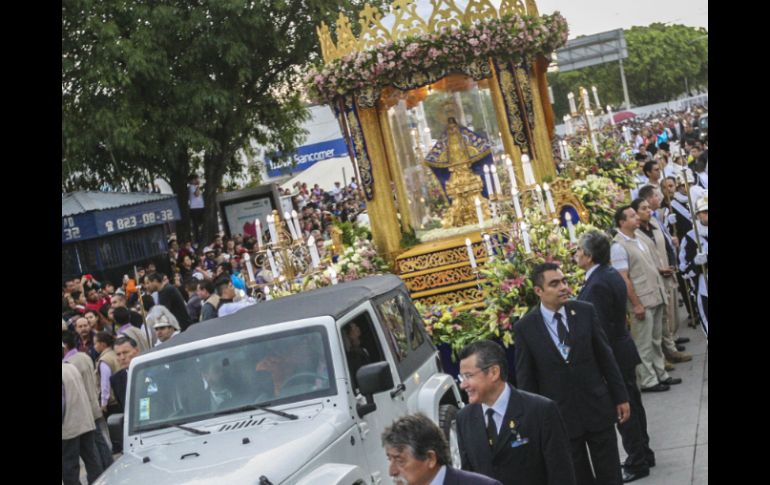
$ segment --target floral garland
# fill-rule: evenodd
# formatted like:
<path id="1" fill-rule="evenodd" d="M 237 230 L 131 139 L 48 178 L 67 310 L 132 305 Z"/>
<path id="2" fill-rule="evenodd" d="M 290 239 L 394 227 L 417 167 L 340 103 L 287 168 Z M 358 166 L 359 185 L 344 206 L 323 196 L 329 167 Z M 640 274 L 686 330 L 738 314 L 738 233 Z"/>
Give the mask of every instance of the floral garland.
<path id="1" fill-rule="evenodd" d="M 609 178 L 596 175 L 589 175 L 584 179 L 571 181 L 571 190 L 585 205 L 589 212 L 589 222 L 593 225 L 607 231 L 614 227 L 614 216 L 615 210 L 626 202 L 626 192 L 621 189 Z"/>
<path id="2" fill-rule="evenodd" d="M 425 328 L 435 345 L 448 344 L 452 351 L 453 356 L 457 356 L 463 347 L 472 342 L 484 339 L 492 339 L 499 336 L 499 331 L 496 332 L 497 328 L 486 324 L 486 319 L 481 312 L 474 310 L 458 310 L 456 306 L 439 305 L 427 306 L 419 302 L 415 302 L 415 306 L 422 317 Z M 512 341 L 512 334 L 506 333 L 504 338 L 508 346 Z"/>
<path id="3" fill-rule="evenodd" d="M 398 85 L 402 80 L 421 75 L 436 78 L 468 65 L 491 58 L 512 59 L 517 63 L 527 56 L 550 53 L 567 42 L 568 26 L 563 16 L 556 12 L 551 15 L 544 15 L 540 17 L 512 15 L 484 20 L 469 26 L 463 25 L 459 28 L 442 28 L 440 32 L 391 41 L 370 50 L 353 52 L 324 66 L 318 66 L 310 70 L 305 79 L 308 95 L 312 100 L 331 104 L 336 97 L 350 95 L 365 87 L 373 88 L 377 91 L 388 85 Z"/>
<path id="4" fill-rule="evenodd" d="M 379 256 L 371 241 L 364 238 L 358 238 L 354 244 L 346 248 L 345 252 L 340 256 L 334 266 L 338 275 L 339 281 L 351 281 L 368 276 L 386 273 L 390 272 L 389 266 L 385 260 Z"/>

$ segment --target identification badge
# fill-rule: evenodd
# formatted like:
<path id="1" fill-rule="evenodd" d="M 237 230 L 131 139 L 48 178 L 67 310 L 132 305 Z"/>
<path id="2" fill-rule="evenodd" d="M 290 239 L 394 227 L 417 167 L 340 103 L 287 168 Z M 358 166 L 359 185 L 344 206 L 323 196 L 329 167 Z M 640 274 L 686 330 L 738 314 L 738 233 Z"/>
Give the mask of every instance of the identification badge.
<path id="1" fill-rule="evenodd" d="M 529 440 L 528 438 L 524 437 L 525 438 L 519 437 L 517 435 L 517 439 L 511 443 L 511 447 L 514 448 L 528 444 Z"/>
<path id="2" fill-rule="evenodd" d="M 560 342 L 557 346 L 564 359 L 566 360 L 569 354 L 570 348 L 570 347 L 565 344 L 561 343 Z"/>

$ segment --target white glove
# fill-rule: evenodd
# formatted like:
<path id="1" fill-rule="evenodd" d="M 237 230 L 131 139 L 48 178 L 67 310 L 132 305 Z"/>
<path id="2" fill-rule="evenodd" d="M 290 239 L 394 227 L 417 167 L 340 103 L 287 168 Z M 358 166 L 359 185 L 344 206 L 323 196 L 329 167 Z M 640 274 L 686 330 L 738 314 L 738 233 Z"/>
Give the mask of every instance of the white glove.
<path id="1" fill-rule="evenodd" d="M 704 253 L 697 253 L 694 259 L 694 263 L 697 265 L 703 265 L 707 263 L 708 259 L 708 254 Z"/>
<path id="2" fill-rule="evenodd" d="M 669 224 L 671 225 L 675 225 L 677 220 L 675 214 L 669 214 L 667 218 Z"/>

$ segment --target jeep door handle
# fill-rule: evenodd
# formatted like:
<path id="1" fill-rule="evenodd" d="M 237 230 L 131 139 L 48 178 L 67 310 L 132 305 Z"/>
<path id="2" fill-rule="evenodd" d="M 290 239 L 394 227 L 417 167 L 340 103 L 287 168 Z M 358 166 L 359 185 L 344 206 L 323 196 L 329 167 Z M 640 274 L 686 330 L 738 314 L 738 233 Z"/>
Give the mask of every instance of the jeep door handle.
<path id="1" fill-rule="evenodd" d="M 405 391 L 406 387 L 403 383 L 401 383 L 397 385 L 395 390 L 391 391 L 390 396 L 393 399 Z"/>

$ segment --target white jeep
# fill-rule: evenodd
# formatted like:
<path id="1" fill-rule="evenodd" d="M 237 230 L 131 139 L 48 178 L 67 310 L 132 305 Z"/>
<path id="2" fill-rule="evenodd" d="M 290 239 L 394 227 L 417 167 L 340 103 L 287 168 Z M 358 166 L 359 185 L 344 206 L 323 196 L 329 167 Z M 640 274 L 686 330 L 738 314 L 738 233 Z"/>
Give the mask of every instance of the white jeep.
<path id="1" fill-rule="evenodd" d="M 332 286 L 251 306 L 229 316 L 196 324 L 163 345 L 134 359 L 129 369 L 125 416 L 122 420 L 124 454 L 95 483 L 102 484 L 160 485 L 165 484 L 307 484 L 366 484 L 389 483 L 388 464 L 380 439 L 382 431 L 399 416 L 420 411 L 440 424 L 449 438 L 455 464 L 459 465 L 454 418 L 462 402 L 453 378 L 442 372 L 439 354 L 429 338 L 400 278 L 390 274 Z"/>

